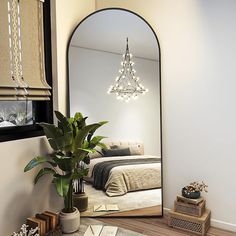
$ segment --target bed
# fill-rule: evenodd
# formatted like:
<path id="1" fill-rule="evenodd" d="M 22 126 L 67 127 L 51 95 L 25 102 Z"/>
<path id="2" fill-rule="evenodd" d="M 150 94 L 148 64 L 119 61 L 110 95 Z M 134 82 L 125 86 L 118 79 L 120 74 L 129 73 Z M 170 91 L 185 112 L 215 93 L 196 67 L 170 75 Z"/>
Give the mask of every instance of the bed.
<path id="1" fill-rule="evenodd" d="M 97 156 L 96 158 L 92 158 L 89 167 L 89 171 L 88 175 L 85 180 L 91 183 L 93 187 L 99 190 L 103 190 L 109 196 L 120 196 L 125 194 L 129 192 L 143 190 L 152 189 L 161 187 L 161 160 L 159 156 L 145 155 L 144 154 L 143 144 L 131 142 L 127 143 L 121 142 L 111 142 L 106 144 L 110 148 L 114 147 L 120 149 L 123 147 L 129 147 L 130 151 L 130 155 L 114 156 Z"/>

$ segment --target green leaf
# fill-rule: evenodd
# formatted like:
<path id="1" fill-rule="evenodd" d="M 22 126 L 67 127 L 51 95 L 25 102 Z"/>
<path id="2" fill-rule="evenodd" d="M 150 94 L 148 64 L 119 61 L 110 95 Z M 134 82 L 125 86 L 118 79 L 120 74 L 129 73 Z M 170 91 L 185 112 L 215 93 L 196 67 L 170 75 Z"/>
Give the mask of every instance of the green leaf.
<path id="1" fill-rule="evenodd" d="M 74 116 L 75 121 L 76 120 L 80 120 L 84 118 L 83 117 L 82 113 L 78 112 L 76 112 Z"/>
<path id="2" fill-rule="evenodd" d="M 85 141 L 82 143 L 82 148 L 86 148 L 84 149 L 89 148 L 90 144 L 87 140 L 83 140 Z"/>
<path id="3" fill-rule="evenodd" d="M 83 158 L 83 162 L 88 165 L 90 164 L 90 157 L 88 155 Z"/>
<path id="4" fill-rule="evenodd" d="M 44 168 L 40 170 L 36 176 L 34 181 L 35 185 L 38 181 L 40 177 L 41 178 L 43 175 L 48 174 L 55 174 L 56 173 L 53 169 L 49 168 Z"/>
<path id="5" fill-rule="evenodd" d="M 44 123 L 40 123 L 40 126 L 43 127 L 46 137 L 47 135 L 48 141 L 49 143 L 52 148 L 57 151 L 66 149 L 70 149 L 70 147 L 72 144 L 73 134 L 68 121 L 66 121 L 66 118 L 59 115 L 61 113 L 56 113 L 59 118 L 63 123 L 60 124 L 63 124 L 64 134 L 63 131 L 61 129 L 52 124 Z"/>
<path id="6" fill-rule="evenodd" d="M 83 170 L 79 170 L 81 171 L 75 173 L 72 175 L 72 179 L 79 179 L 83 177 L 88 175 L 89 169 L 87 168 Z"/>
<path id="7" fill-rule="evenodd" d="M 81 129 L 86 126 L 86 121 L 87 117 L 86 117 L 82 119 L 77 121 L 77 126 L 80 130 Z"/>
<path id="8" fill-rule="evenodd" d="M 55 111 L 55 114 L 57 118 L 59 121 L 60 128 L 62 129 L 64 133 L 72 132 L 71 131 L 71 126 L 68 120 L 63 114 L 58 111 Z"/>
<path id="9" fill-rule="evenodd" d="M 73 117 L 69 117 L 71 118 L 68 118 L 68 121 L 71 125 L 74 121 L 74 118 Z"/>
<path id="10" fill-rule="evenodd" d="M 45 134 L 51 146 L 54 150 L 61 150 L 63 147 L 63 143 L 62 139 L 59 138 L 63 136 L 63 131 L 59 128 L 52 124 L 45 123 L 41 123 L 39 124 L 43 129 Z"/>
<path id="11" fill-rule="evenodd" d="M 64 137 L 64 146 L 65 148 L 69 148 L 72 144 L 73 138 L 73 132 L 71 131 L 67 133 L 64 133 L 66 134 L 62 137 Z"/>
<path id="12" fill-rule="evenodd" d="M 94 133 L 98 128 L 107 123 L 109 122 L 107 121 L 100 121 L 102 122 L 98 122 L 97 125 L 98 126 L 96 126 L 91 130 L 90 131 L 87 138 L 88 141 L 91 141 L 91 139 Z"/>
<path id="13" fill-rule="evenodd" d="M 80 150 L 84 151 L 88 153 L 93 153 L 97 151 L 95 149 L 91 149 L 87 148 L 88 149 L 82 148 L 77 148 Z"/>
<path id="14" fill-rule="evenodd" d="M 24 171 L 25 172 L 26 172 L 39 165 L 39 164 L 48 163 L 55 167 L 56 165 L 53 161 L 49 161 L 48 158 L 41 156 L 39 156 L 34 158 L 25 166 Z"/>
<path id="15" fill-rule="evenodd" d="M 73 168 L 73 161 L 71 157 L 67 157 L 56 155 L 57 156 L 53 157 L 54 162 L 58 165 L 59 168 L 63 171 L 71 172 Z"/>
<path id="16" fill-rule="evenodd" d="M 108 123 L 110 121 L 100 121 L 99 123 L 101 126 Z"/>
<path id="17" fill-rule="evenodd" d="M 44 129 L 45 134 L 47 137 L 48 138 L 55 138 L 59 136 L 62 136 L 63 134 L 62 130 L 54 125 L 55 124 L 43 123 L 44 122 L 38 124 Z"/>
<path id="18" fill-rule="evenodd" d="M 96 128 L 100 127 L 99 126 L 99 124 L 97 123 L 89 125 L 88 125 L 84 127 L 80 130 L 78 130 L 78 132 L 75 138 L 74 149 L 75 152 L 78 148 L 81 148 L 84 141 L 84 140 L 89 133 L 90 132 Z"/>
<path id="19" fill-rule="evenodd" d="M 75 113 L 74 118 L 74 122 L 78 128 L 79 129 L 84 128 L 82 127 L 86 126 L 86 119 L 89 117 L 83 117 L 83 116 L 80 112 L 76 112 L 78 113 Z"/>
<path id="20" fill-rule="evenodd" d="M 101 121 L 103 122 L 96 123 L 89 125 L 85 126 L 81 131 L 84 131 L 81 133 L 81 137 L 79 137 L 83 140 L 88 134 L 92 137 L 92 136 L 97 129 L 108 122 L 109 121 Z"/>
<path id="21" fill-rule="evenodd" d="M 73 153 L 73 158 L 72 156 L 73 161 L 72 159 L 73 163 L 74 167 L 75 166 L 77 162 L 81 161 L 81 159 L 82 161 L 84 157 L 88 155 L 88 152 L 83 150 L 77 149 L 77 151 Z"/>
<path id="22" fill-rule="evenodd" d="M 56 187 L 56 189 L 59 195 L 63 197 L 66 197 L 68 192 L 70 183 L 71 181 L 71 177 L 68 175 L 64 176 L 59 176 L 55 177 L 54 182 L 54 183 Z"/>
<path id="23" fill-rule="evenodd" d="M 48 141 L 51 147 L 56 151 L 62 150 L 64 146 L 64 139 L 63 137 L 59 137 L 55 139 L 48 139 Z"/>
<path id="24" fill-rule="evenodd" d="M 108 137 L 102 136 L 95 136 L 95 138 L 94 136 L 90 142 L 94 145 L 96 146 L 102 139 L 106 138 Z"/>
<path id="25" fill-rule="evenodd" d="M 98 146 L 103 149 L 109 149 L 107 147 L 104 143 L 100 142 L 95 146 Z"/>

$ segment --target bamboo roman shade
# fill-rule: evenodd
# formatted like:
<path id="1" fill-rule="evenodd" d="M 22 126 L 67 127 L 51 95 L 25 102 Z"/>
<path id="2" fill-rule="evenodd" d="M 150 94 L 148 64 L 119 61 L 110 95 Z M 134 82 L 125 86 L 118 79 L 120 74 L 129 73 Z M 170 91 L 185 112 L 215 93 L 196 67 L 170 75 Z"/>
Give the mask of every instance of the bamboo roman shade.
<path id="1" fill-rule="evenodd" d="M 44 51 L 43 19 L 43 0 L 1 0 L 0 7 L 0 100 L 49 100 L 51 87 L 47 84 L 45 76 Z"/>

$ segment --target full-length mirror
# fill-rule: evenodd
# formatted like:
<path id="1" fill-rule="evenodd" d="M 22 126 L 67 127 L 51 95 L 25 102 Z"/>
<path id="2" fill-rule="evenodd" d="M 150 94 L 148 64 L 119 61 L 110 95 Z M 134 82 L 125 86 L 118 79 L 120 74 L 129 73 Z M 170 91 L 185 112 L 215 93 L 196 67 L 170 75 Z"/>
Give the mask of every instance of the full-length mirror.
<path id="1" fill-rule="evenodd" d="M 107 149 L 98 148 L 96 153 L 90 154 L 89 174 L 83 179 L 83 185 L 81 199 L 86 196 L 89 204 L 81 210 L 81 216 L 91 217 L 100 216 L 162 216 L 162 167 L 161 144 L 161 105 L 160 82 L 160 50 L 157 38 L 152 29 L 144 19 L 133 13 L 122 9 L 105 9 L 94 13 L 83 20 L 76 28 L 71 37 L 68 48 L 69 111 L 71 117 L 78 111 L 88 118 L 89 123 L 105 120 L 110 122 L 100 128 L 97 134 L 108 137 L 105 141 Z"/>

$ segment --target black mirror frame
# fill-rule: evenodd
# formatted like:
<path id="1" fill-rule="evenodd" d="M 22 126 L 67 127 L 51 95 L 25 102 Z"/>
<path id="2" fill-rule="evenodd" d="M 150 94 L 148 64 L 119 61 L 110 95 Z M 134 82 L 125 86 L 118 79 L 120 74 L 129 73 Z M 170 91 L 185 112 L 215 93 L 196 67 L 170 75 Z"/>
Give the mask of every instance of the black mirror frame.
<path id="1" fill-rule="evenodd" d="M 120 8 L 112 7 L 110 8 L 106 8 L 95 11 L 88 15 L 79 22 L 72 32 L 68 40 L 67 47 L 67 52 L 66 50 L 67 58 L 66 72 L 67 76 L 67 89 L 66 87 L 67 93 L 67 116 L 70 117 L 70 99 L 69 78 L 69 47 L 73 36 L 78 27 L 88 18 L 93 15 L 99 12 L 109 10 L 122 10 L 130 13 L 135 15 L 144 21 L 151 30 L 156 39 L 159 51 L 159 81 L 160 87 L 159 85 L 160 103 L 160 145 L 161 165 L 161 183 L 162 189 L 161 193 L 162 203 L 162 213 L 161 215 L 153 216 L 141 216 L 143 217 L 163 217 L 163 181 L 163 152 L 162 135 L 163 131 L 162 130 L 162 93 L 161 72 L 161 50 L 159 41 L 157 36 L 154 30 L 151 26 L 143 17 L 136 13 L 127 9 L 123 8 Z M 122 218 L 136 218 L 141 217 L 139 216 L 122 216 Z M 117 218 L 119 217 L 113 216 L 108 216 L 111 218 Z"/>

